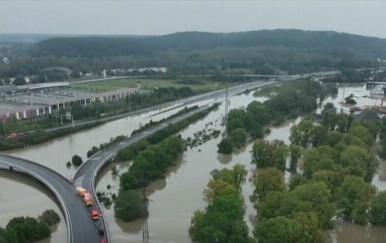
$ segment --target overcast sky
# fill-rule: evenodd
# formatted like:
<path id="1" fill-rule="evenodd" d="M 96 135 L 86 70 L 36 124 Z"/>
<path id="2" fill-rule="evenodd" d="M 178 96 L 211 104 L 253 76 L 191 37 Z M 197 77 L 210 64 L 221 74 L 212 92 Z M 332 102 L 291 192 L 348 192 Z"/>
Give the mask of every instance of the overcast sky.
<path id="1" fill-rule="evenodd" d="M 155 35 L 186 31 L 234 32 L 265 29 L 292 28 L 311 30 L 330 30 L 386 38 L 386 1 L 357 1 L 353 0 L 335 1 L 310 0 L 306 1 L 244 1 L 236 0 L 218 1 L 198 0 L 186 1 L 182 0 L 168 1 L 161 0 L 155 1 L 128 1 L 108 0 L 87 1 L 47 0 L 43 1 L 33 0 L 18 0 L 8 1 L 0 0 L 0 33 L 44 33 L 67 34 L 114 34 Z"/>

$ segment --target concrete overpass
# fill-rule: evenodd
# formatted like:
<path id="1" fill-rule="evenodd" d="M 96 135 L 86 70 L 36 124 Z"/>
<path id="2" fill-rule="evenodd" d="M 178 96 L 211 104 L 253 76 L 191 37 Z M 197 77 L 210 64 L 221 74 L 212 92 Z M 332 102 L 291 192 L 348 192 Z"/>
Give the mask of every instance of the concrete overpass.
<path id="1" fill-rule="evenodd" d="M 6 168 L 24 173 L 38 180 L 45 185 L 53 192 L 60 205 L 64 215 L 68 229 L 67 234 L 69 243 L 88 242 L 92 243 L 101 241 L 100 240 L 97 229 L 88 211 L 81 198 L 76 195 L 75 189 L 71 183 L 64 177 L 55 171 L 32 161 L 4 154 L 0 154 L 0 164 Z"/>
<path id="2" fill-rule="evenodd" d="M 63 211 L 68 229 L 68 240 L 70 243 L 87 242 L 99 242 L 100 238 L 97 229 L 98 225 L 93 222 L 87 209 L 80 198 L 76 194 L 74 186 L 82 186 L 91 192 L 95 199 L 95 205 L 102 214 L 99 222 L 104 227 L 106 240 L 110 243 L 110 238 L 107 224 L 101 207 L 96 197 L 95 182 L 97 176 L 101 168 L 114 159 L 118 152 L 125 147 L 138 141 L 165 127 L 170 123 L 175 123 L 198 111 L 197 110 L 190 113 L 174 118 L 126 139 L 103 150 L 94 155 L 80 167 L 74 176 L 73 185 L 64 177 L 53 170 L 34 162 L 8 155 L 0 154 L 0 164 L 6 167 L 16 169 L 33 177 L 45 184 L 54 194 L 59 202 Z M 162 105 L 156 107 L 156 109 L 175 104 L 179 106 L 184 106 L 198 101 L 207 100 L 212 100 L 208 103 L 215 103 L 217 99 L 225 98 L 225 90 L 223 89 L 172 102 Z M 236 95 L 246 91 L 278 83 L 275 81 L 258 82 L 248 83 L 228 88 L 228 96 Z M 152 107 L 144 110 L 155 109 Z"/>

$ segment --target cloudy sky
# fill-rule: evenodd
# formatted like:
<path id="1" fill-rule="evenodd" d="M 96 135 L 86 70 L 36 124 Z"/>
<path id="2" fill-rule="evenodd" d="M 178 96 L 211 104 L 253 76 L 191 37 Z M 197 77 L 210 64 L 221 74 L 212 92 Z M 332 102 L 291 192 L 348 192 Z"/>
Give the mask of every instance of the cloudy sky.
<path id="1" fill-rule="evenodd" d="M 176 0 L 172 1 L 160 0 L 156 1 L 144 0 L 139 1 L 129 0 L 97 0 L 93 1 L 81 0 L 76 1 L 58 0 L 14 0 L 10 1 L 0 0 L 0 33 L 44 33 L 67 34 L 133 34 L 137 35 L 164 34 L 186 31 L 232 32 L 265 29 L 292 28 L 311 30 L 330 30 L 386 38 L 386 1 L 337 0 L 333 1 L 314 0 L 302 1 L 281 1 L 277 0 L 265 1 L 254 0 L 256 1 L 228 0 L 223 1 L 207 0 Z"/>

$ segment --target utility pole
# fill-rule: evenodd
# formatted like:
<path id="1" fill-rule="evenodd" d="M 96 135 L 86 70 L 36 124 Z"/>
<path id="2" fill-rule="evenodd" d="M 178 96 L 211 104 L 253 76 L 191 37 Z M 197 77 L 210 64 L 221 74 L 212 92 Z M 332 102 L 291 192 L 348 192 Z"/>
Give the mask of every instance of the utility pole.
<path id="1" fill-rule="evenodd" d="M 228 112 L 229 107 L 228 92 L 228 88 L 226 88 L 225 91 L 225 108 L 224 123 L 225 127 L 226 127 Z M 225 138 L 227 137 L 227 133 L 225 128 Z"/>
<path id="2" fill-rule="evenodd" d="M 143 243 L 149 243 L 149 236 L 148 219 L 148 215 L 147 215 L 144 223 L 143 230 Z M 149 201 L 146 195 L 146 190 L 144 187 L 142 190 L 143 210 L 147 209 Z"/>
<path id="3" fill-rule="evenodd" d="M 227 118 L 228 112 L 228 104 L 229 106 L 228 102 L 229 104 L 228 95 L 228 88 L 226 88 L 225 93 L 226 91 L 225 96 L 225 120 Z"/>

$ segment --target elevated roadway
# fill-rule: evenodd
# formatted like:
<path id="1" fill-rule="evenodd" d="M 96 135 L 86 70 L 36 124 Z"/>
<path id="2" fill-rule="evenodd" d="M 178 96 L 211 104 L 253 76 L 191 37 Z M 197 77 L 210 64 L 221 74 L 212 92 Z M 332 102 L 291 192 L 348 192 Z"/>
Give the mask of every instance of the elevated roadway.
<path id="1" fill-rule="evenodd" d="M 12 168 L 13 169 L 29 175 L 38 180 L 49 188 L 58 200 L 64 215 L 68 229 L 68 242 L 71 243 L 85 242 L 96 243 L 100 242 L 100 237 L 92 219 L 88 211 L 81 198 L 77 196 L 73 185 L 64 177 L 55 171 L 44 166 L 31 161 L 4 154 L 0 154 L 0 164 L 4 167 Z"/>
<path id="2" fill-rule="evenodd" d="M 205 109 L 207 107 L 201 107 L 201 108 L 166 121 L 144 131 L 138 133 L 116 144 L 114 144 L 90 157 L 87 161 L 82 164 L 75 174 L 73 180 L 74 186 L 81 186 L 91 192 L 93 197 L 97 198 L 95 187 L 95 183 L 96 177 L 102 167 L 106 165 L 108 162 L 113 160 L 120 150 L 148 136 L 165 127 L 169 124 L 178 122 L 195 113 Z M 211 99 L 213 104 L 218 99 L 225 97 L 225 89 L 216 91 L 188 98 L 181 101 L 176 101 L 183 106 L 207 99 Z M 262 82 L 250 83 L 229 88 L 228 89 L 228 96 L 232 96 L 246 91 L 247 90 L 254 89 L 276 83 L 271 81 L 269 82 Z M 108 226 L 102 210 L 98 202 L 96 205 L 101 213 L 101 218 L 100 222 L 105 230 L 107 240 L 109 240 Z"/>
<path id="3" fill-rule="evenodd" d="M 88 243 L 99 242 L 101 238 L 98 232 L 97 226 L 101 224 L 104 228 L 106 241 L 110 243 L 110 238 L 107 224 L 103 212 L 98 222 L 92 221 L 89 211 L 84 204 L 81 198 L 75 194 L 75 186 L 82 186 L 91 192 L 95 199 L 95 205 L 101 213 L 103 211 L 96 197 L 95 182 L 97 175 L 101 168 L 114 158 L 120 150 L 137 141 L 142 139 L 163 128 L 169 124 L 177 122 L 196 112 L 205 108 L 204 107 L 164 122 L 156 126 L 150 128 L 109 147 L 106 149 L 95 154 L 80 167 L 75 175 L 72 183 L 55 171 L 37 163 L 31 161 L 0 153 L 0 163 L 3 167 L 14 168 L 35 178 L 47 186 L 53 193 L 59 202 L 66 220 L 68 231 L 68 242 L 73 243 L 84 242 Z M 205 100 L 211 100 L 213 104 L 218 99 L 225 97 L 225 90 L 219 90 L 162 105 L 169 106 L 175 104 L 182 106 Z M 232 96 L 250 90 L 276 83 L 271 81 L 269 82 L 260 82 L 250 83 L 228 88 L 228 96 Z M 158 106 L 143 110 L 144 111 L 152 110 L 162 107 Z"/>

